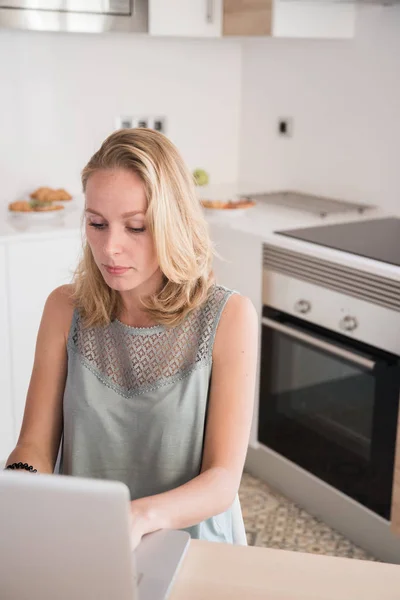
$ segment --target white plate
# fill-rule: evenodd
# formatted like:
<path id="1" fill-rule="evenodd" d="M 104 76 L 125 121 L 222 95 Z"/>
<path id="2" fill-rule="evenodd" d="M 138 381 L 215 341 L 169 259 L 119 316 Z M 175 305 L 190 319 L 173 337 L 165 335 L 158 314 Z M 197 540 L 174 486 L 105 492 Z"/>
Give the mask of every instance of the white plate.
<path id="1" fill-rule="evenodd" d="M 246 215 L 250 209 L 254 207 L 246 207 L 233 209 L 229 209 L 207 208 L 203 207 L 204 212 L 206 216 L 212 218 L 216 218 L 219 220 L 223 220 L 228 219 L 235 218 Z"/>
<path id="2" fill-rule="evenodd" d="M 18 221 L 30 222 L 30 223 L 47 221 L 62 218 L 65 213 L 65 210 L 47 211 L 34 211 L 26 212 L 10 211 L 9 209 L 8 213 L 11 218 Z"/>

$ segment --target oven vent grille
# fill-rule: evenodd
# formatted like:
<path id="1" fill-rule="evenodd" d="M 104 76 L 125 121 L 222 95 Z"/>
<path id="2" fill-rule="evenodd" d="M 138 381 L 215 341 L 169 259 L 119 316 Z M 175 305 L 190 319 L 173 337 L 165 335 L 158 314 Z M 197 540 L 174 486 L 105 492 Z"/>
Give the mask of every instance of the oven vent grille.
<path id="1" fill-rule="evenodd" d="M 400 282 L 392 279 L 371 274 L 332 262 L 312 257 L 308 255 L 284 249 L 268 244 L 263 244 L 263 266 L 268 269 L 336 291 L 400 312 Z"/>

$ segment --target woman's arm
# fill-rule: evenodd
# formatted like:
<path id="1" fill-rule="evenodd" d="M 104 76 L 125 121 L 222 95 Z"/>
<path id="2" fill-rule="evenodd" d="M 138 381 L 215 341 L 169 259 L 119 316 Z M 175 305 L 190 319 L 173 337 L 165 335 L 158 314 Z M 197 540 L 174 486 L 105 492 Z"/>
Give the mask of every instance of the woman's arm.
<path id="1" fill-rule="evenodd" d="M 6 465 L 21 462 L 30 464 L 41 473 L 53 473 L 59 448 L 62 431 L 62 401 L 67 370 L 67 354 L 66 345 L 68 333 L 71 322 L 73 309 L 70 299 L 70 286 L 62 286 L 51 293 L 46 302 L 37 337 L 35 356 L 31 378 L 27 396 L 22 426 L 17 445 L 8 458 Z M 20 471 L 31 475 L 27 471 Z"/>
<path id="2" fill-rule="evenodd" d="M 258 321 L 256 312 L 250 300 L 243 296 L 233 295 L 227 302 L 219 323 L 213 349 L 213 363 L 203 459 L 201 474 L 185 484 L 173 490 L 157 495 L 139 499 L 131 502 L 131 511 L 133 519 L 132 534 L 132 542 L 134 546 L 139 542 L 142 535 L 161 529 L 179 529 L 188 527 L 220 513 L 229 508 L 232 504 L 239 487 L 246 455 L 253 411 L 257 357 L 258 335 Z"/>

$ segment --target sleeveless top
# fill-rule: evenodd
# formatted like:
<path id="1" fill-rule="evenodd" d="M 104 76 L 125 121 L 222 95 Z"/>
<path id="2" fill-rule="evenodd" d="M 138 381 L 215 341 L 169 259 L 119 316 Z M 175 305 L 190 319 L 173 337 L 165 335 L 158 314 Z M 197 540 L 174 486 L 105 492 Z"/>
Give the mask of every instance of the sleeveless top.
<path id="1" fill-rule="evenodd" d="M 206 302 L 188 315 L 180 325 L 169 329 L 161 325 L 147 328 L 130 327 L 116 320 L 106 326 L 85 328 L 75 309 L 68 340 L 68 370 L 63 402 L 64 424 L 60 466 L 60 474 L 122 481 L 128 486 L 132 500 L 161 493 L 182 485 L 200 474 L 212 367 L 212 353 L 216 330 L 224 307 L 233 290 L 214 285 Z M 233 506 L 222 513 L 186 529 L 193 538 L 232 543 L 247 544 L 239 502 L 237 496 Z"/>

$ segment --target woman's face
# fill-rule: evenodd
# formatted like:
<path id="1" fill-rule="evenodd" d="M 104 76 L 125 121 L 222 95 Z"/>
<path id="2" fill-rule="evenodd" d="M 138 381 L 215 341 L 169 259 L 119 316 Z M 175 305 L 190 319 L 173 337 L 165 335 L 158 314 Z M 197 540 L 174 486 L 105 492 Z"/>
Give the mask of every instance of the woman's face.
<path id="1" fill-rule="evenodd" d="M 115 290 L 122 292 L 139 288 L 143 292 L 150 291 L 152 281 L 160 279 L 160 272 L 153 240 L 146 226 L 146 216 L 147 204 L 144 186 L 140 178 L 134 173 L 125 169 L 111 169 L 94 172 L 89 178 L 86 185 L 86 236 L 95 261 L 109 287 Z"/>

